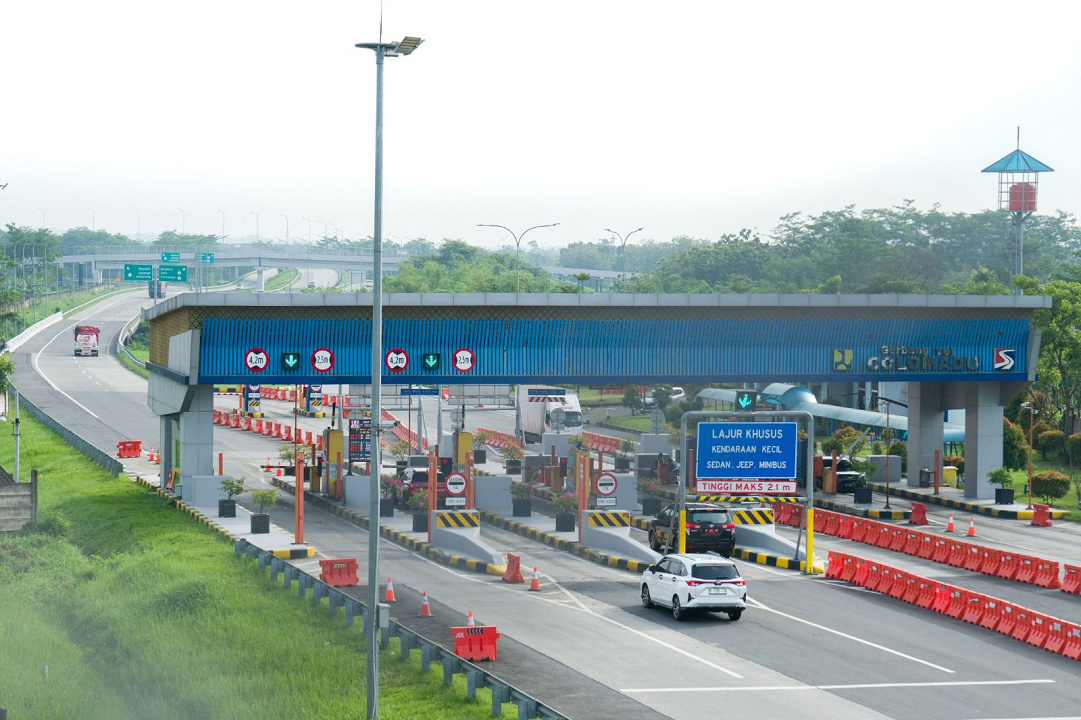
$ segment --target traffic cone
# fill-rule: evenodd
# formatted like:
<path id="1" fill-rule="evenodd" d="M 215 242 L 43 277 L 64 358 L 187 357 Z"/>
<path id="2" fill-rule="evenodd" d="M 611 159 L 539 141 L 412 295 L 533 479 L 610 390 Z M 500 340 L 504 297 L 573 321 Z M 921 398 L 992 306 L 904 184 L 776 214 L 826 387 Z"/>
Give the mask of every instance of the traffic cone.
<path id="1" fill-rule="evenodd" d="M 153 448 L 152 446 L 148 452 L 148 461 L 152 463 L 154 462 L 155 457 Z"/>
<path id="2" fill-rule="evenodd" d="M 385 593 L 384 602 L 396 602 L 396 599 L 391 578 L 388 577 L 386 590 Z"/>
<path id="3" fill-rule="evenodd" d="M 955 532 L 954 517 L 952 511 L 949 515 L 948 523 L 945 532 Z"/>
<path id="4" fill-rule="evenodd" d="M 468 626 L 475 626 L 475 621 L 471 609 L 468 613 L 467 627 Z"/>
<path id="5" fill-rule="evenodd" d="M 975 535 L 974 519 L 970 516 L 970 523 L 967 531 L 966 536 L 970 537 L 974 537 Z"/>
<path id="6" fill-rule="evenodd" d="M 265 466 L 265 471 L 269 473 L 272 469 L 270 461 L 270 457 L 268 456 L 266 465 Z"/>
<path id="7" fill-rule="evenodd" d="M 422 596 L 422 602 L 419 617 L 432 617 L 432 614 L 430 606 L 428 597 L 426 591 L 423 591 Z"/>
<path id="8" fill-rule="evenodd" d="M 275 476 L 279 477 L 282 476 L 282 469 L 281 467 L 277 467 L 275 474 Z"/>
<path id="9" fill-rule="evenodd" d="M 154 463 L 158 465 L 162 464 L 161 463 L 161 457 L 160 452 L 155 449 L 154 456 Z"/>
<path id="10" fill-rule="evenodd" d="M 532 577 L 529 589 L 531 591 L 540 591 L 539 582 L 539 577 L 536 566 L 533 569 Z"/>

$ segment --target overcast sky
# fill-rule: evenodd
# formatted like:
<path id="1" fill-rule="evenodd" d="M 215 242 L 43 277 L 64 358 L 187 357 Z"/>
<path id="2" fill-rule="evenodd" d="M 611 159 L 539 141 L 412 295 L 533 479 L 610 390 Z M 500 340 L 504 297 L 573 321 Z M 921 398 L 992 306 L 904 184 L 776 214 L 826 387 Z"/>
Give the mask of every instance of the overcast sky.
<path id="1" fill-rule="evenodd" d="M 1022 149 L 1056 169 L 1040 178 L 1040 212 L 1081 212 L 1081 2 L 643 2 L 633 1 L 468 2 L 384 0 L 383 40 L 419 35 L 426 41 L 414 54 L 386 61 L 384 101 L 384 237 L 395 240 L 455 238 L 493 248 L 513 241 L 509 233 L 477 223 L 503 224 L 518 233 L 535 224 L 561 223 L 526 236 L 545 247 L 592 240 L 644 227 L 630 242 L 686 236 L 713 240 L 746 227 L 768 233 L 785 213 L 892 206 L 908 197 L 924 210 L 937 202 L 947 212 L 975 212 L 996 206 L 996 177 L 979 171 L 1014 149 L 1019 125 Z M 375 55 L 353 45 L 380 39 L 379 1 L 190 0 L 185 2 L 35 0 L 3 3 L 0 13 L 0 186 L 0 222 L 62 230 L 82 225 L 149 239 L 165 229 L 220 235 L 242 239 L 285 237 L 316 238 L 325 230 L 355 239 L 373 233 Z"/>

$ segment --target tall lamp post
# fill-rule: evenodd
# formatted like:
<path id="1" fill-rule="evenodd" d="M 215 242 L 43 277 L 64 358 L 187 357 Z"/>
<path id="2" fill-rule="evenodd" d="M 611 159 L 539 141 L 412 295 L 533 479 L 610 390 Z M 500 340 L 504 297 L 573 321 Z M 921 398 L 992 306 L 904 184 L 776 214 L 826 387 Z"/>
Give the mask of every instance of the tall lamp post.
<path id="1" fill-rule="evenodd" d="M 250 211 L 255 217 L 257 244 L 261 243 L 260 242 L 259 225 L 259 214 L 254 211 Z"/>
<path id="2" fill-rule="evenodd" d="M 284 214 L 280 214 L 285 220 L 285 241 L 288 246 L 289 243 L 289 218 Z"/>
<path id="3" fill-rule="evenodd" d="M 96 231 L 96 214 L 94 209 L 92 208 L 88 208 L 92 214 L 92 231 Z"/>
<path id="4" fill-rule="evenodd" d="M 182 230 L 182 234 L 186 234 L 186 214 L 184 210 L 178 207 L 177 209 L 181 212 L 182 218 L 182 224 L 181 226 Z"/>
<path id="5" fill-rule="evenodd" d="M 1029 429 L 1028 436 L 1029 445 L 1028 460 L 1028 494 L 1027 509 L 1032 509 L 1032 461 L 1033 449 L 1032 445 L 1033 439 L 1033 434 L 1034 416 L 1038 411 L 1035 410 L 1033 401 L 1029 401 L 1021 404 L 1021 408 L 1028 408 L 1030 415 Z"/>
<path id="6" fill-rule="evenodd" d="M 42 229 L 45 229 L 47 226 L 46 219 L 46 215 L 44 209 L 40 208 L 39 209 L 42 215 L 43 220 L 42 225 Z"/>
<path id="7" fill-rule="evenodd" d="M 379 624 L 378 573 L 377 569 L 379 532 L 378 521 L 380 456 L 379 452 L 381 379 L 383 359 L 382 342 L 382 194 L 383 172 L 382 140 L 383 128 L 383 72 L 384 58 L 410 54 L 424 41 L 420 38 L 407 36 L 398 42 L 356 43 L 355 47 L 375 52 L 376 72 L 375 164 L 374 173 L 373 262 L 373 296 L 371 358 L 371 411 L 373 438 L 370 454 L 370 517 L 368 561 L 369 565 L 367 603 L 369 613 L 367 645 L 367 718 L 378 718 L 378 642 Z"/>
<path id="8" fill-rule="evenodd" d="M 892 437 L 890 431 L 890 401 L 886 399 L 881 399 L 880 405 L 884 404 L 886 409 L 886 459 L 885 463 L 886 471 L 886 497 L 884 507 L 887 510 L 892 509 L 889 502 L 890 490 L 890 460 L 891 462 L 890 450 Z"/>
<path id="9" fill-rule="evenodd" d="M 516 293 L 520 293 L 520 271 L 519 258 L 520 242 L 529 231 L 540 228 L 549 227 L 554 227 L 559 225 L 559 223 L 546 224 L 535 226 L 528 228 L 519 235 L 517 235 L 511 230 L 505 226 L 494 224 L 478 224 L 477 227 L 494 227 L 501 228 L 508 231 L 515 240 L 516 250 L 515 261 L 516 259 Z"/>
<path id="10" fill-rule="evenodd" d="M 307 221 L 308 225 L 308 234 L 307 232 L 308 240 L 308 245 L 311 246 L 311 220 L 307 218 L 302 216 L 303 220 Z"/>
<path id="11" fill-rule="evenodd" d="M 222 219 L 222 230 L 221 239 L 224 243 L 225 235 L 225 226 L 226 216 L 224 211 L 218 208 L 218 212 L 221 213 Z"/>
<path id="12" fill-rule="evenodd" d="M 611 229 L 607 228 L 605 230 L 616 235 L 620 240 L 621 245 L 620 250 L 620 271 L 621 273 L 625 272 L 625 246 L 631 235 L 644 229 L 641 227 L 627 233 L 626 236 L 622 236 L 617 232 Z"/>
<path id="13" fill-rule="evenodd" d="M 137 219 L 137 227 L 136 242 L 139 242 L 141 239 L 141 218 L 139 210 L 137 207 L 133 207 L 133 209 L 136 213 Z"/>

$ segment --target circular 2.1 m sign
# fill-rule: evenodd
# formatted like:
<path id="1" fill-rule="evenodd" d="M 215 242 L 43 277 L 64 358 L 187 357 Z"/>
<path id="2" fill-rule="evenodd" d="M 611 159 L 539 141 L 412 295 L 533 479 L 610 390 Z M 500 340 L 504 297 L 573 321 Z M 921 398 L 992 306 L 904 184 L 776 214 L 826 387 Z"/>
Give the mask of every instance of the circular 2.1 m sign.
<path id="1" fill-rule="evenodd" d="M 616 477 L 612 473 L 604 472 L 597 476 L 596 483 L 597 494 L 607 497 L 613 495 L 616 491 L 618 483 Z"/>
<path id="2" fill-rule="evenodd" d="M 446 477 L 446 488 L 448 493 L 455 496 L 463 494 L 466 488 L 466 480 L 464 475 L 460 473 L 452 473 Z"/>
<path id="3" fill-rule="evenodd" d="M 268 366 L 268 355 L 262 348 L 253 348 L 248 350 L 245 356 L 245 364 L 248 370 L 252 372 L 261 372 Z"/>

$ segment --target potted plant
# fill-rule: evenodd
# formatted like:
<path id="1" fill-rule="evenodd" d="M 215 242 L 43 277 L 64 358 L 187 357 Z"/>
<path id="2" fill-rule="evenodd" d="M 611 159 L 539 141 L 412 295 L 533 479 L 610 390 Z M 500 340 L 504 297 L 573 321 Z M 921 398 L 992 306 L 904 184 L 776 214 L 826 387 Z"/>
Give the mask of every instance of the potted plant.
<path id="1" fill-rule="evenodd" d="M 556 511 L 556 524 L 555 531 L 560 532 L 573 531 L 575 528 L 575 521 L 576 515 L 573 511 L 577 508 L 578 502 L 577 496 L 573 493 L 568 492 L 564 493 L 553 494 L 550 498 L 550 502 Z"/>
<path id="2" fill-rule="evenodd" d="M 302 464 L 306 462 L 308 448 L 306 445 L 289 443 L 280 446 L 278 456 L 284 466 L 284 475 L 291 476 L 295 476 L 295 468 L 298 457 Z"/>
<path id="3" fill-rule="evenodd" d="M 654 516 L 660 512 L 662 501 L 661 495 L 662 489 L 658 483 L 653 479 L 643 478 L 638 481 L 639 502 L 641 503 L 643 515 Z"/>
<path id="4" fill-rule="evenodd" d="M 412 511 L 412 530 L 415 532 L 428 532 L 429 516 L 428 504 L 429 502 L 428 490 L 426 489 L 412 493 L 407 502 L 408 509 Z"/>
<path id="5" fill-rule="evenodd" d="M 529 483 L 512 481 L 510 488 L 512 499 L 512 517 L 531 517 L 531 503 L 533 491 L 533 486 Z"/>
<path id="6" fill-rule="evenodd" d="M 403 481 L 398 475 L 394 474 L 382 473 L 379 480 L 380 487 L 379 517 L 393 517 L 395 502 L 403 487 Z"/>
<path id="7" fill-rule="evenodd" d="M 245 485 L 244 487 L 245 476 L 238 478 L 227 477 L 222 479 L 221 484 L 222 491 L 226 494 L 226 498 L 220 498 L 218 501 L 218 517 L 236 517 L 236 502 L 234 497 L 245 492 Z"/>
<path id="8" fill-rule="evenodd" d="M 580 450 L 584 449 L 585 439 L 584 435 L 580 434 L 575 434 L 567 437 L 568 444 L 570 448 Z"/>
<path id="9" fill-rule="evenodd" d="M 487 462 L 487 444 L 491 439 L 491 433 L 486 430 L 478 430 L 473 433 L 472 443 L 474 458 L 474 464 L 481 464 Z"/>
<path id="10" fill-rule="evenodd" d="M 630 470 L 630 462 L 629 453 L 633 452 L 636 448 L 636 443 L 629 438 L 621 438 L 618 451 L 619 453 L 615 461 L 615 470 L 625 472 Z"/>
<path id="11" fill-rule="evenodd" d="M 508 475 L 520 475 L 522 472 L 522 459 L 524 456 L 524 450 L 516 444 L 508 444 L 500 449 L 506 461 L 506 471 Z"/>
<path id="12" fill-rule="evenodd" d="M 250 529 L 252 534 L 265 534 L 270 532 L 270 516 L 265 511 L 266 508 L 272 506 L 276 503 L 277 494 L 277 490 L 273 488 L 258 490 L 252 490 L 251 495 L 253 500 L 259 507 L 259 513 L 251 513 L 251 527 Z"/>
<path id="13" fill-rule="evenodd" d="M 989 483 L 1000 486 L 995 489 L 995 505 L 1009 504 L 1013 504 L 1014 500 L 1014 491 L 1011 486 L 1013 482 L 1012 472 L 1005 468 L 999 468 L 988 473 L 987 478 Z"/>
<path id="14" fill-rule="evenodd" d="M 404 472 L 408 463 L 407 459 L 410 453 L 410 444 L 405 440 L 399 440 L 390 447 L 389 452 L 397 458 L 396 463 L 396 469 L 399 474 Z"/>

